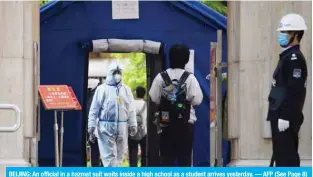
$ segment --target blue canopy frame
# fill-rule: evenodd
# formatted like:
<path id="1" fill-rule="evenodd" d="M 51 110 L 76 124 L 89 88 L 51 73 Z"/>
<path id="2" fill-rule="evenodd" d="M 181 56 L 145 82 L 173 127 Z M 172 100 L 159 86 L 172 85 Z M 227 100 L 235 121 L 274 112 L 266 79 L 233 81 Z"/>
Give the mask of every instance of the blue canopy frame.
<path id="1" fill-rule="evenodd" d="M 66 84 L 72 86 L 80 103 L 84 105 L 86 86 L 86 82 L 83 75 L 86 74 L 86 53 L 75 45 L 79 41 L 88 41 L 96 39 L 110 38 L 129 39 L 142 39 L 160 41 L 164 44 L 164 53 L 167 55 L 169 47 L 175 43 L 186 43 L 191 49 L 195 50 L 195 75 L 199 82 L 204 94 L 204 99 L 202 104 L 196 108 L 196 113 L 198 120 L 195 126 L 195 132 L 193 162 L 195 166 L 205 164 L 209 167 L 210 155 L 209 139 L 210 135 L 209 110 L 209 97 L 210 93 L 209 82 L 205 78 L 209 71 L 210 42 L 216 42 L 218 29 L 223 30 L 223 45 L 222 49 L 224 62 L 226 61 L 227 53 L 227 38 L 226 29 L 228 19 L 210 8 L 196 1 L 139 1 L 140 14 L 140 18 L 136 20 L 112 20 L 111 15 L 111 2 L 75 1 L 51 1 L 40 8 L 40 16 L 41 30 L 40 28 L 41 50 L 40 54 L 41 64 L 41 84 Z M 83 111 L 65 112 L 64 157 L 64 166 L 85 166 L 85 158 L 76 155 L 85 155 L 84 143 L 86 139 L 82 138 L 84 131 L 82 124 L 85 120 Z M 39 166 L 52 166 L 54 162 L 53 137 L 53 112 L 41 111 L 41 140 L 39 144 Z M 166 66 L 168 66 L 168 57 L 166 57 Z"/>

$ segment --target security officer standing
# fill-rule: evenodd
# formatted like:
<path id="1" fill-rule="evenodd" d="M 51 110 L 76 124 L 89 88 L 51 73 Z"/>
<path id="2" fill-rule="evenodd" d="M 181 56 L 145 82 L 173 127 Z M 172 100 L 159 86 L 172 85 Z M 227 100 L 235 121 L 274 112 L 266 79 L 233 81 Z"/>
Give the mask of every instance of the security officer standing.
<path id="1" fill-rule="evenodd" d="M 307 27 L 303 18 L 297 14 L 292 13 L 286 15 L 281 19 L 279 29 L 278 27 L 279 35 L 278 39 L 280 46 L 284 49 L 280 55 L 280 59 L 273 75 L 273 79 L 271 91 L 268 98 L 269 104 L 269 108 L 267 120 L 271 122 L 272 139 L 273 149 L 273 159 L 277 167 L 300 167 L 300 158 L 298 152 L 298 133 L 303 122 L 304 117 L 302 111 L 305 100 L 306 94 L 307 68 L 305 58 L 300 50 L 300 46 L 299 44 Z"/>

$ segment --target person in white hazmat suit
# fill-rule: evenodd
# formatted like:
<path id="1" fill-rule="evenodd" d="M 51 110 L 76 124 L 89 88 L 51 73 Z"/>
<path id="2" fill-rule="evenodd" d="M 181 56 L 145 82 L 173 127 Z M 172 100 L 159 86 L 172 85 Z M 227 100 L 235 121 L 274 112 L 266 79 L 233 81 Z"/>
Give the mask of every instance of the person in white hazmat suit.
<path id="1" fill-rule="evenodd" d="M 128 135 L 133 136 L 137 133 L 137 128 L 136 113 L 133 104 L 134 99 L 130 88 L 126 85 L 122 83 L 122 70 L 117 61 L 110 64 L 105 83 L 101 85 L 96 89 L 94 97 L 90 107 L 88 123 L 88 132 L 91 136 L 96 131 L 101 159 L 104 167 L 118 167 L 122 164 L 124 155 L 127 149 L 128 139 Z"/>
<path id="2" fill-rule="evenodd" d="M 98 136 L 96 134 L 91 135 L 93 136 L 89 135 L 87 136 L 92 137 L 88 142 L 90 146 L 91 153 L 90 154 L 91 162 L 91 166 L 94 167 L 99 167 L 100 163 L 100 153 L 99 151 L 97 138 L 94 138 Z M 90 108 L 93 98 L 95 91 L 98 85 L 100 85 L 100 81 L 99 79 L 95 79 L 91 78 L 89 79 L 88 80 L 88 84 L 87 101 L 87 109 L 88 113 L 89 113 Z M 86 118 L 86 122 L 88 125 L 88 118 Z M 97 131 L 94 131 L 95 134 Z"/>

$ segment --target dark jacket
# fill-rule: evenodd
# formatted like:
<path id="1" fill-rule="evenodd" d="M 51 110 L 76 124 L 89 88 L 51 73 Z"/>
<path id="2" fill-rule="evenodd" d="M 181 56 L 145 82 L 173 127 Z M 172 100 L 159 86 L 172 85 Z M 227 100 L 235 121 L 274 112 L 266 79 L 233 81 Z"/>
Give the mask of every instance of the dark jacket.
<path id="1" fill-rule="evenodd" d="M 269 98 L 269 109 L 267 119 L 269 121 L 274 121 L 278 119 L 282 119 L 287 120 L 291 122 L 291 124 L 302 124 L 303 120 L 303 116 L 302 112 L 304 103 L 305 102 L 306 92 L 307 68 L 306 61 L 300 49 L 300 45 L 296 45 L 284 51 L 280 55 L 280 59 L 276 68 L 273 75 L 273 81 Z"/>

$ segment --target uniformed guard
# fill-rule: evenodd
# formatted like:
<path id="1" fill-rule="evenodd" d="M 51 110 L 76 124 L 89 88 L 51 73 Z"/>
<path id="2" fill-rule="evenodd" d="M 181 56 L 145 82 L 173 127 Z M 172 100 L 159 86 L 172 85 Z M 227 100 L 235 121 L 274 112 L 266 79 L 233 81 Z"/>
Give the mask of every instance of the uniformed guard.
<path id="1" fill-rule="evenodd" d="M 300 160 L 298 152 L 298 133 L 303 122 L 304 117 L 302 111 L 306 95 L 307 67 L 305 58 L 300 50 L 300 46 L 299 44 L 307 27 L 303 18 L 297 14 L 292 13 L 286 15 L 281 19 L 279 28 L 278 29 L 279 33 L 278 42 L 283 49 L 277 66 L 274 72 L 271 91 L 268 98 L 269 106 L 267 120 L 271 122 L 273 153 L 272 159 L 274 160 L 277 167 L 300 167 Z"/>

